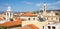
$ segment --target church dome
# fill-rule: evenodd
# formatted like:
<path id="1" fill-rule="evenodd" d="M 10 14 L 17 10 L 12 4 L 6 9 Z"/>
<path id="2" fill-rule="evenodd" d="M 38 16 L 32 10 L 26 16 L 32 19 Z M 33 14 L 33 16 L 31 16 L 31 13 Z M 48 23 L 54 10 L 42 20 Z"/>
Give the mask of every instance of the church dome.
<path id="1" fill-rule="evenodd" d="M 6 11 L 12 11 L 10 6 L 8 6 L 8 10 Z"/>

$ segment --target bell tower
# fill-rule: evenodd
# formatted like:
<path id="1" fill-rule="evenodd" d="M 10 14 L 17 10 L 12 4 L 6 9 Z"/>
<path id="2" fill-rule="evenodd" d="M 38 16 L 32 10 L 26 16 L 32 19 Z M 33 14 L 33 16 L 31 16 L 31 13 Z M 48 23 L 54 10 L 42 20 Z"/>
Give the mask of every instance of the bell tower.
<path id="1" fill-rule="evenodd" d="M 10 6 L 8 6 L 6 13 L 6 20 L 10 20 L 8 19 L 13 18 L 13 14 Z"/>
<path id="2" fill-rule="evenodd" d="M 43 15 L 46 15 L 46 4 L 44 4 L 43 7 Z"/>

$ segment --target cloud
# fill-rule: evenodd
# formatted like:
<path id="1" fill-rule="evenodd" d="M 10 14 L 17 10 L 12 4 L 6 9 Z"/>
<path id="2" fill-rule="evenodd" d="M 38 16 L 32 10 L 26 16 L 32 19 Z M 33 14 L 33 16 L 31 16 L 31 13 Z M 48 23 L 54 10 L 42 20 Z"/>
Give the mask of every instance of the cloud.
<path id="1" fill-rule="evenodd" d="M 60 1 L 57 1 L 56 4 L 60 4 Z"/>
<path id="2" fill-rule="evenodd" d="M 54 9 L 52 10 L 56 9 L 60 9 L 59 4 L 60 6 L 60 1 L 56 1 L 58 2 L 50 3 L 46 3 L 47 5 L 47 9 Z"/>
<path id="3" fill-rule="evenodd" d="M 50 5 L 52 6 L 47 6 L 46 8 L 47 10 L 51 10 L 60 9 L 60 7 L 55 6 L 54 4 L 54 6 Z"/>
<path id="4" fill-rule="evenodd" d="M 50 3 L 45 3 L 48 5 L 55 5 L 60 4 L 60 1 L 56 1 L 58 2 Z"/>
<path id="5" fill-rule="evenodd" d="M 48 3 L 46 3 L 47 7 L 47 9 L 60 9 L 59 5 L 60 3 L 60 1 L 56 1 L 58 2 Z M 39 7 L 40 9 L 44 9 L 43 8 L 44 3 L 35 3 L 24 1 L 22 2 L 29 5 L 33 5 Z"/>
<path id="6" fill-rule="evenodd" d="M 39 6 L 42 4 L 38 3 L 35 5 L 39 7 Z"/>
<path id="7" fill-rule="evenodd" d="M 33 4 L 30 2 L 24 1 L 21 3 L 24 3 L 29 5 Z"/>

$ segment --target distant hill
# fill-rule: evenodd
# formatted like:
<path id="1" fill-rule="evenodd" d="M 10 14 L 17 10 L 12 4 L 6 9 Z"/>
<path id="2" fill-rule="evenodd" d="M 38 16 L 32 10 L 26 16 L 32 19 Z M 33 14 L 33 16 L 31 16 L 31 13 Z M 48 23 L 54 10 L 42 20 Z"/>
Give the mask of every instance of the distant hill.
<path id="1" fill-rule="evenodd" d="M 60 9 L 56 10 L 45 10 L 48 12 L 52 11 L 56 12 L 60 12 Z M 43 10 L 36 10 L 38 11 L 33 11 L 33 13 L 36 13 L 43 12 Z"/>
<path id="2" fill-rule="evenodd" d="M 47 12 L 54 11 L 60 12 L 60 9 L 56 10 L 47 10 Z M 0 14 L 5 13 L 5 11 L 0 11 Z M 34 12 L 39 12 L 39 10 L 35 10 L 37 11 L 31 11 Z M 43 10 L 40 10 L 40 12 L 43 12 Z M 16 13 L 21 13 L 19 12 L 13 12 Z"/>
<path id="3" fill-rule="evenodd" d="M 58 10 L 46 10 L 47 12 L 50 11 L 60 11 L 60 9 Z M 39 10 L 42 11 L 44 10 Z"/>

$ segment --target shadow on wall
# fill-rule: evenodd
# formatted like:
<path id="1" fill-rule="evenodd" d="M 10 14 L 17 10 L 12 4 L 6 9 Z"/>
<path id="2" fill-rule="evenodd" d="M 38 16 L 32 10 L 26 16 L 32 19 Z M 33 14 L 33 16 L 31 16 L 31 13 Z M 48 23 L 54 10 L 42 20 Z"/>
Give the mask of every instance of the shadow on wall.
<path id="1" fill-rule="evenodd" d="M 44 18 L 38 17 L 41 22 L 43 22 L 47 20 Z"/>

